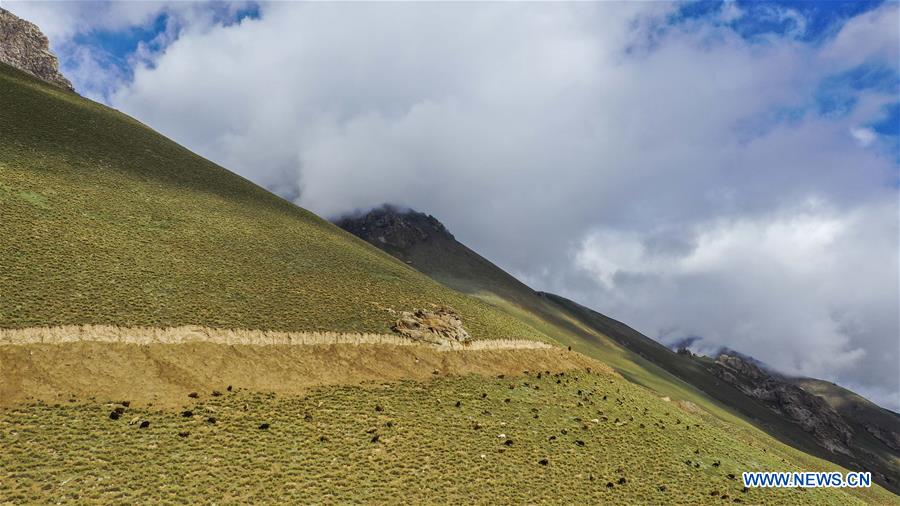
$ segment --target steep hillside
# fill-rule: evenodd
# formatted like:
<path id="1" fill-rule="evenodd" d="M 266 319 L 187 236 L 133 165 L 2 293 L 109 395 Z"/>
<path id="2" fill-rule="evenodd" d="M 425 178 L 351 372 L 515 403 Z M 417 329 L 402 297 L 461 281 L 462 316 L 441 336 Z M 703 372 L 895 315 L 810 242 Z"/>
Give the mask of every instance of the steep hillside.
<path id="1" fill-rule="evenodd" d="M 886 444 L 874 442 L 870 432 L 850 429 L 845 421 L 824 403 L 797 390 L 792 391 L 810 402 L 796 408 L 797 416 L 789 416 L 785 406 L 778 406 L 759 396 L 743 382 L 731 382 L 723 379 L 721 366 L 712 361 L 676 353 L 624 324 L 560 296 L 534 291 L 456 240 L 436 218 L 416 212 L 385 206 L 368 212 L 345 217 L 336 221 L 339 226 L 379 247 L 448 286 L 483 299 L 543 330 L 574 349 L 609 364 L 628 379 L 653 389 L 662 394 L 693 401 L 721 417 L 734 423 L 749 422 L 781 440 L 803 450 L 852 468 L 872 470 L 880 482 L 898 492 L 900 475 L 900 452 Z M 882 430 L 878 434 L 891 434 Z"/>
<path id="2" fill-rule="evenodd" d="M 323 220 L 183 148 L 124 115 L 30 77 L 0 63 L 0 217 L 0 323 L 0 328 L 84 324 L 165 327 L 183 325 L 292 331 L 388 332 L 397 317 L 390 312 L 446 304 L 458 310 L 467 329 L 476 338 L 516 338 L 547 339 L 541 332 L 480 302 L 450 290 Z"/>

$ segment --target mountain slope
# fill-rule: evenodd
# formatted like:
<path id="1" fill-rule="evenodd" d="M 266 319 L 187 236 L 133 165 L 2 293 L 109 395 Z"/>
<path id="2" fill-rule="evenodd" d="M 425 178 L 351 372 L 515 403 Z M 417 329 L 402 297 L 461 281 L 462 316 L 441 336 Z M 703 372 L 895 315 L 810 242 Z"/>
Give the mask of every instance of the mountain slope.
<path id="1" fill-rule="evenodd" d="M 597 329 L 691 384 L 722 404 L 743 415 L 775 436 L 806 451 L 856 469 L 872 470 L 879 481 L 897 493 L 900 488 L 900 416 L 876 405 L 856 394 L 832 383 L 812 378 L 791 378 L 761 370 L 751 358 L 722 354 L 717 360 L 675 353 L 624 324 L 558 296 L 546 294 L 550 298 L 573 310 Z"/>
<path id="2" fill-rule="evenodd" d="M 476 300 L 439 284 L 362 241 L 185 150 L 129 118 L 0 66 L 0 311 L 0 471 L 0 502 L 13 504 L 145 502 L 306 503 L 413 502 L 681 503 L 832 504 L 886 503 L 893 498 L 882 489 L 749 490 L 734 476 L 742 470 L 837 470 L 834 465 L 789 448 L 755 430 L 721 420 L 691 402 L 672 401 L 628 381 L 599 362 L 558 347 L 481 349 L 491 337 L 548 339 L 569 332 L 527 312 Z M 396 316 L 385 310 L 432 304 L 453 304 L 478 342 L 451 350 L 385 335 Z M 373 342 L 356 333 L 375 332 Z M 610 342 L 611 358 L 622 350 Z"/>
<path id="3" fill-rule="evenodd" d="M 796 378 L 791 380 L 794 384 L 807 391 L 822 398 L 826 402 L 845 419 L 857 426 L 857 433 L 867 432 L 884 444 L 900 453 L 900 414 L 880 407 L 855 393 L 831 382 L 810 378 Z"/>
<path id="4" fill-rule="evenodd" d="M 122 404 L 97 407 L 92 404 L 33 405 L 0 412 L 0 441 L 15 441 L 0 454 L 0 467 L 14 478 L 0 480 L 0 497 L 15 503 L 158 503 L 217 502 L 279 504 L 289 503 L 440 504 L 472 503 L 509 504 L 768 504 L 825 505 L 888 504 L 892 497 L 882 489 L 745 489 L 739 478 L 741 471 L 777 469 L 834 470 L 832 466 L 754 433 L 738 430 L 688 403 L 670 402 L 604 369 L 497 378 L 463 376 L 362 386 L 328 385 L 299 396 L 274 395 L 241 389 L 210 397 L 206 392 L 185 408 L 191 416 L 141 407 L 125 407 L 122 420 L 110 421 L 106 413 Z M 125 422 L 129 418 L 148 423 L 145 428 Z"/>
<path id="5" fill-rule="evenodd" d="M 182 325 L 295 331 L 388 332 L 396 317 L 384 308 L 400 311 L 433 304 L 453 306 L 475 338 L 513 338 L 548 339 L 542 333 L 478 301 L 450 290 L 319 218 L 192 153 L 120 113 L 38 81 L 0 63 L 0 236 L 8 239 L 0 242 L 0 328 L 79 324 L 164 327 Z"/>
<path id="6" fill-rule="evenodd" d="M 560 296 L 534 291 L 459 242 L 433 217 L 388 206 L 349 216 L 335 221 L 339 226 L 392 254 L 446 285 L 481 298 L 523 319 L 576 350 L 609 364 L 630 380 L 676 398 L 689 399 L 732 423 L 748 421 L 775 437 L 805 451 L 855 469 L 871 469 L 880 482 L 896 491 L 900 470 L 900 452 L 883 444 L 872 444 L 872 436 L 864 431 L 856 436 L 856 452 L 852 454 L 835 453 L 832 449 L 846 444 L 836 440 L 832 431 L 813 431 L 813 425 L 799 423 L 720 377 L 718 367 L 712 362 L 676 353 L 624 324 Z M 828 426 L 827 421 L 814 427 Z"/>

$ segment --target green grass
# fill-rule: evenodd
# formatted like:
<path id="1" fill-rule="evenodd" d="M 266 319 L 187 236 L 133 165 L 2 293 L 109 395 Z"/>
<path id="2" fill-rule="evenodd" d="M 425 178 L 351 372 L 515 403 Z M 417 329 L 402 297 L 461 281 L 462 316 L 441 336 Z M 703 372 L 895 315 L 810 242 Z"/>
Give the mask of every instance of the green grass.
<path id="1" fill-rule="evenodd" d="M 187 419 L 178 412 L 130 408 L 115 422 L 107 417 L 115 404 L 63 397 L 58 405 L 34 404 L 0 412 L 0 500 L 19 503 L 76 502 L 153 502 L 404 503 L 438 502 L 615 504 L 731 504 L 735 499 L 750 504 L 821 504 L 889 503 L 893 497 L 883 490 L 742 490 L 741 470 L 831 470 L 837 467 L 807 456 L 751 431 L 738 430 L 697 409 L 662 400 L 650 391 L 608 374 L 580 371 L 557 376 L 545 374 L 500 379 L 471 376 L 358 387 L 331 387 L 316 389 L 304 397 L 283 397 L 237 390 L 215 398 L 204 394 L 184 407 L 195 415 Z M 151 422 L 145 430 L 130 420 Z"/>
<path id="2" fill-rule="evenodd" d="M 900 463 L 896 451 L 880 443 L 869 435 L 865 427 L 855 427 L 854 447 L 858 454 L 851 456 L 829 452 L 799 426 L 713 375 L 701 361 L 676 354 L 658 343 L 623 324 L 562 297 L 536 292 L 453 238 L 439 233 L 432 233 L 430 239 L 399 248 L 395 245 L 372 241 L 443 284 L 479 299 L 550 336 L 560 343 L 609 365 L 629 380 L 676 399 L 690 400 L 734 426 L 748 429 L 755 427 L 782 441 L 813 454 L 856 469 L 861 465 L 881 480 L 882 473 L 893 478 L 893 483 L 882 481 L 897 492 L 897 481 L 900 477 Z M 897 424 L 890 419 L 879 423 L 883 428 Z M 418 219 L 421 227 L 429 227 L 428 221 Z M 415 214 L 407 219 L 415 220 Z"/>
<path id="3" fill-rule="evenodd" d="M 215 327 L 310 331 L 387 332 L 394 319 L 383 307 L 403 310 L 444 303 L 458 309 L 468 330 L 477 338 L 548 338 L 535 329 L 476 300 L 450 290 L 321 219 L 173 143 L 125 115 L 36 81 L 5 65 L 0 68 L 0 328 L 91 323 L 159 327 L 193 324 Z"/>

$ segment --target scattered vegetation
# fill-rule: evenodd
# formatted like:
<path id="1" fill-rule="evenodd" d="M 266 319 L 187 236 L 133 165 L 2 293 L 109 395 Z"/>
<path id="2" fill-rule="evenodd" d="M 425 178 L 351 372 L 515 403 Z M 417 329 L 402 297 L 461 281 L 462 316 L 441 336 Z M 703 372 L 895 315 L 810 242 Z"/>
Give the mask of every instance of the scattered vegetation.
<path id="1" fill-rule="evenodd" d="M 895 498 L 880 488 L 865 490 L 834 489 L 744 490 L 739 478 L 742 470 L 815 470 L 836 468 L 771 440 L 758 431 L 739 431 L 694 407 L 660 399 L 649 391 L 610 374 L 580 371 L 560 374 L 534 371 L 524 376 L 494 378 L 467 376 L 359 387 L 337 386 L 318 388 L 305 397 L 283 396 L 219 387 L 220 396 L 204 391 L 177 410 L 127 407 L 121 398 L 104 403 L 73 399 L 53 405 L 41 403 L 0 411 L 0 501 L 24 503 L 119 501 L 177 503 L 213 500 L 225 502 L 470 502 L 475 498 L 494 503 L 553 503 L 816 504 L 888 503 Z"/>
<path id="2" fill-rule="evenodd" d="M 830 470 L 836 467 L 783 445 L 744 423 L 730 424 L 691 404 L 664 401 L 650 391 L 612 375 L 599 373 L 445 377 L 448 356 L 409 356 L 390 374 L 419 379 L 384 385 L 322 387 L 323 378 L 310 379 L 308 395 L 272 393 L 306 361 L 338 370 L 328 381 L 347 381 L 340 367 L 359 364 L 360 350 L 315 348 L 316 354 L 206 343 L 133 345 L 104 343 L 4 346 L 2 364 L 11 380 L 0 384 L 2 393 L 37 391 L 57 401 L 15 404 L 0 411 L 0 503 L 196 502 L 216 498 L 224 502 L 471 502 L 474 497 L 490 502 L 655 503 L 847 504 L 862 501 L 885 504 L 897 499 L 882 490 L 743 490 L 738 480 L 742 470 Z M 39 326 L 98 325 L 274 330 L 289 332 L 388 333 L 398 311 L 446 305 L 457 309 L 468 332 L 476 339 L 549 339 L 580 332 L 579 324 L 561 312 L 543 310 L 529 314 L 514 296 L 497 305 L 453 291 L 307 212 L 188 151 L 120 113 L 46 85 L 0 63 L 0 283 L 0 328 L 22 329 Z M 180 398 L 177 411 L 119 398 L 104 401 L 65 393 L 59 384 L 95 391 L 104 385 L 148 387 Z M 597 341 L 597 354 L 621 357 L 623 375 L 668 392 L 697 392 L 647 366 L 608 341 Z M 251 375 L 230 365 L 238 363 L 262 371 L 251 391 L 238 385 Z M 385 377 L 383 356 L 372 353 L 362 366 Z M 490 351 L 457 360 L 479 371 Z M 196 360 L 195 367 L 170 367 L 176 354 Z M 520 361 L 527 353 L 493 352 Z"/>
<path id="3" fill-rule="evenodd" d="M 185 325 L 291 331 L 388 332 L 397 319 L 384 308 L 401 311 L 435 304 L 453 306 L 474 338 L 506 338 L 549 339 L 535 329 L 476 300 L 445 287 L 321 219 L 173 143 L 125 115 L 33 79 L 5 65 L 0 65 L 0 262 L 0 329 L 53 325 L 107 324 L 164 327 Z"/>
<path id="4" fill-rule="evenodd" d="M 400 211 L 386 206 L 361 216 L 351 216 L 338 221 L 340 225 L 450 287 L 475 297 L 551 336 L 562 345 L 599 360 L 612 367 L 629 380 L 652 389 L 662 395 L 692 401 L 725 421 L 744 427 L 752 425 L 797 448 L 855 470 L 871 470 L 875 480 L 899 494 L 900 463 L 897 415 L 884 410 L 857 396 L 832 384 L 808 379 L 802 386 L 821 396 L 854 424 L 854 455 L 832 452 L 815 437 L 788 417 L 723 381 L 709 370 L 713 365 L 711 360 L 676 353 L 625 325 L 567 299 L 552 294 L 536 292 L 456 240 L 436 218 L 412 211 Z"/>

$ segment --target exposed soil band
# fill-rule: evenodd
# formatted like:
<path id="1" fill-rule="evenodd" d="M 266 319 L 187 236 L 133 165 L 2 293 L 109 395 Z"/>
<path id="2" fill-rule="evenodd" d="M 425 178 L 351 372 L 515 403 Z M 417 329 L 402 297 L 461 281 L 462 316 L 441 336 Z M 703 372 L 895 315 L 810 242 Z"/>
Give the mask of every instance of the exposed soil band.
<path id="1" fill-rule="evenodd" d="M 323 385 L 410 380 L 420 381 L 447 375 L 518 375 L 526 371 L 558 371 L 588 367 L 613 373 L 607 367 L 580 354 L 545 343 L 522 340 L 494 340 L 439 346 L 392 335 L 250 331 L 184 327 L 166 329 L 99 326 L 80 326 L 0 330 L 0 407 L 38 401 L 59 402 L 69 399 L 123 399 L 160 406 L 178 406 L 190 400 L 186 394 L 197 391 L 203 396 L 214 390 L 223 391 L 227 386 L 264 392 L 295 395 Z"/>

